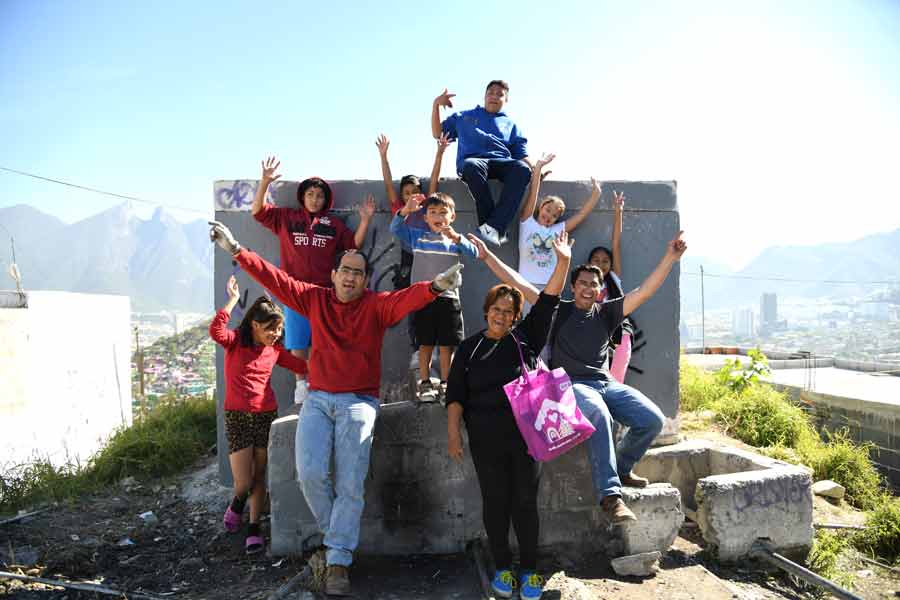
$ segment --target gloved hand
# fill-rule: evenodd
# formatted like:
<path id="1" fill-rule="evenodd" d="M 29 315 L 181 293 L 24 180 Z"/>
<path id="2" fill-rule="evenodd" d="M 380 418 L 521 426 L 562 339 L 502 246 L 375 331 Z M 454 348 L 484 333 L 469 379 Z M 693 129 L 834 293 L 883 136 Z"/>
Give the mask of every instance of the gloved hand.
<path id="1" fill-rule="evenodd" d="M 229 229 L 223 223 L 216 221 L 210 221 L 211 228 L 210 233 L 210 239 L 231 255 L 235 255 L 241 250 L 241 246 L 234 237 Z"/>
<path id="2" fill-rule="evenodd" d="M 432 287 L 440 293 L 457 289 L 461 285 L 462 280 L 461 270 L 463 269 L 463 264 L 459 263 L 449 268 L 445 271 L 437 275 L 432 282 Z"/>

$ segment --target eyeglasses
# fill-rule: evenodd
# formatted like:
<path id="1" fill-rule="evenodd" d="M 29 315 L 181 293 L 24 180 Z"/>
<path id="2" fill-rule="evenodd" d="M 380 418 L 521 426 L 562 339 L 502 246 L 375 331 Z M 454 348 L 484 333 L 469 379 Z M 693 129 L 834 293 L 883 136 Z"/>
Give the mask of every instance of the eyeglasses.
<path id="1" fill-rule="evenodd" d="M 363 270 L 348 267 L 344 266 L 340 266 L 337 270 L 337 272 L 343 275 L 347 276 L 360 277 L 360 278 L 365 277 L 365 271 Z"/>

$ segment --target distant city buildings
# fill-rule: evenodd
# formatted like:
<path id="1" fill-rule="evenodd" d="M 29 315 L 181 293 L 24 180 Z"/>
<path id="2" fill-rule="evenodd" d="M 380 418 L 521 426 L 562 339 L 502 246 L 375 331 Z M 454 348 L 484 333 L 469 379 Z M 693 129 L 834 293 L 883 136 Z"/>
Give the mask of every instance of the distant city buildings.
<path id="1" fill-rule="evenodd" d="M 743 308 L 732 311 L 732 326 L 731 330 L 733 335 L 737 338 L 750 338 L 754 336 L 756 332 L 755 323 L 755 316 L 753 310 L 749 308 Z"/>

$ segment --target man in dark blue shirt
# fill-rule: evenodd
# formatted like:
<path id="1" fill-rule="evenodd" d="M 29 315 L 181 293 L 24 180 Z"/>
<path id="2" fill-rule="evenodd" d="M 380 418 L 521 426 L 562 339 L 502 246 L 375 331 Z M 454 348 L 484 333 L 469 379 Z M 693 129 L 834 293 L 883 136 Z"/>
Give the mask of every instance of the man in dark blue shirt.
<path id="1" fill-rule="evenodd" d="M 455 95 L 445 90 L 433 101 L 432 120 L 432 133 L 436 140 L 444 133 L 452 140 L 458 140 L 456 167 L 458 174 L 467 185 L 475 200 L 478 216 L 480 237 L 498 247 L 506 240 L 505 231 L 517 213 L 531 176 L 531 166 L 527 152 L 527 141 L 518 127 L 502 110 L 508 99 L 509 86 L 505 81 L 495 80 L 487 84 L 483 106 L 477 106 L 473 109 L 454 113 L 441 122 L 440 107 L 453 107 L 452 99 Z M 496 208 L 487 182 L 490 178 L 503 181 L 503 188 Z"/>

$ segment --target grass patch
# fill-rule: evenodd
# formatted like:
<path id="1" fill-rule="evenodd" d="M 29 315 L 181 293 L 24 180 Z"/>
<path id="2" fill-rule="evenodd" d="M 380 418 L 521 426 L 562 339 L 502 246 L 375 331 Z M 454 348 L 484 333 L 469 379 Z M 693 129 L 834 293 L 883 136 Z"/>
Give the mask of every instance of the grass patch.
<path id="1" fill-rule="evenodd" d="M 881 504 L 885 492 L 882 487 L 882 478 L 870 458 L 871 443 L 857 444 L 850 439 L 845 431 L 825 432 L 826 442 L 816 439 L 802 443 L 798 449 L 802 463 L 812 468 L 815 480 L 829 479 L 843 485 L 846 491 L 845 498 L 848 503 L 863 510 L 870 510 Z"/>
<path id="2" fill-rule="evenodd" d="M 868 513 L 866 524 L 867 529 L 858 533 L 854 539 L 854 545 L 862 551 L 874 556 L 879 557 L 893 564 L 900 564 L 900 499 L 884 495 L 879 503 Z"/>
<path id="3" fill-rule="evenodd" d="M 178 399 L 171 395 L 144 418 L 136 419 L 131 427 L 120 429 L 114 433 L 105 446 L 84 465 L 70 464 L 57 467 L 42 458 L 0 475 L 0 513 L 11 513 L 43 502 L 65 500 L 90 492 L 129 476 L 141 478 L 165 476 L 179 472 L 198 458 L 216 441 L 216 405 L 214 400 L 203 398 Z"/>
<path id="4" fill-rule="evenodd" d="M 837 583 L 846 588 L 851 588 L 855 577 L 844 569 L 839 568 L 839 561 L 843 553 L 850 548 L 850 541 L 847 536 L 835 531 L 819 530 L 815 536 L 812 548 L 807 558 L 807 566 L 820 575 Z"/>

